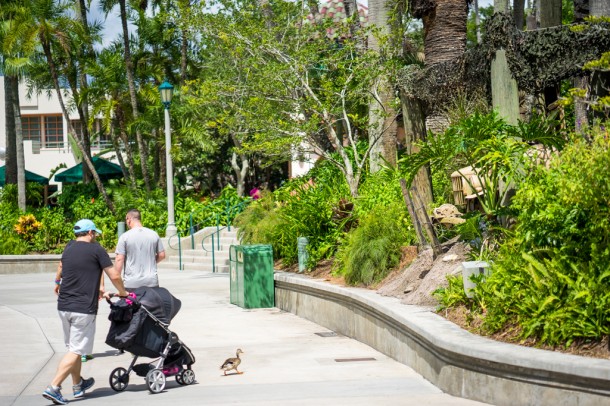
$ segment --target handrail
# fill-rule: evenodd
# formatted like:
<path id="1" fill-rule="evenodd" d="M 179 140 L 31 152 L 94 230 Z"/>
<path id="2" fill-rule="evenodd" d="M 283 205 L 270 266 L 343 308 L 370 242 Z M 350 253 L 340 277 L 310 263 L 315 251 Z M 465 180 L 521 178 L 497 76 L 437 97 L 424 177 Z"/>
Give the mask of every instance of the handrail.
<path id="1" fill-rule="evenodd" d="M 220 249 L 220 232 L 227 228 L 226 226 L 222 228 L 217 228 L 217 230 L 208 235 L 203 237 L 201 243 L 202 249 L 207 252 L 211 252 L 212 256 L 212 272 L 214 273 L 216 272 L 215 261 L 215 252 L 214 245 L 215 235 L 217 235 L 217 239 L 216 240 L 217 244 L 217 248 Z M 212 241 L 212 245 L 211 243 L 212 250 L 210 251 L 205 247 L 205 243 L 206 239 L 210 238 L 211 236 Z M 229 229 L 226 231 L 230 231 Z"/>
<path id="2" fill-rule="evenodd" d="M 215 243 L 217 249 L 220 250 L 220 233 L 225 229 L 231 232 L 231 223 L 235 216 L 243 211 L 248 204 L 251 203 L 252 199 L 248 199 L 231 206 L 229 201 L 224 201 L 225 205 L 225 209 L 220 213 L 212 213 L 201 222 L 196 225 L 193 224 L 193 215 L 199 211 L 189 212 L 189 226 L 188 235 L 190 235 L 191 245 L 191 249 L 195 250 L 195 228 L 207 223 L 211 218 L 215 217 L 215 223 L 216 231 L 203 237 L 201 243 L 202 249 L 207 252 L 211 252 L 205 248 L 205 243 L 208 238 L 212 237 L 212 270 L 216 273 L 215 258 Z M 178 250 L 179 262 L 179 268 L 183 271 L 182 256 L 182 243 L 181 239 L 184 234 L 185 237 L 187 233 L 181 233 L 179 229 L 176 234 L 167 237 L 167 243 L 170 248 Z M 209 207 L 217 206 L 222 202 L 218 200 L 201 208 L 201 210 L 211 208 Z M 178 247 L 172 246 L 172 238 L 178 237 Z M 221 227 L 221 219 L 226 219 L 226 225 Z"/>

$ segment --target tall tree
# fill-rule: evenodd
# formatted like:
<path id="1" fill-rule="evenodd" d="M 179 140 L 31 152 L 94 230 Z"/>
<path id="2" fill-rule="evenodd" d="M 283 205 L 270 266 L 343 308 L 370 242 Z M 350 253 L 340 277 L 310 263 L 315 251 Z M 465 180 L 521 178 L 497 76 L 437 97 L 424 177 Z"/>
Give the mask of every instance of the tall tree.
<path id="1" fill-rule="evenodd" d="M 64 90 L 60 83 L 60 73 L 56 59 L 55 52 L 58 48 L 63 49 L 65 55 L 70 55 L 69 43 L 69 32 L 77 28 L 73 25 L 77 24 L 67 13 L 67 5 L 50 0 L 29 0 L 31 4 L 31 12 L 27 26 L 29 27 L 30 32 L 36 35 L 41 45 L 44 57 L 63 116 L 67 122 L 69 134 L 75 140 L 84 161 L 92 175 L 94 181 L 110 210 L 114 212 L 114 207 L 97 172 L 82 140 L 71 122 L 64 98 Z"/>
<path id="2" fill-rule="evenodd" d="M 207 100 L 199 100 L 198 105 L 217 105 L 219 114 L 214 126 L 221 128 L 231 122 L 233 130 L 239 130 L 241 150 L 261 154 L 273 159 L 289 159 L 291 153 L 303 148 L 322 156 L 337 166 L 342 172 L 353 196 L 358 196 L 358 186 L 370 158 L 370 146 L 365 142 L 366 132 L 362 130 L 368 120 L 367 107 L 371 88 L 379 70 L 379 56 L 372 51 L 361 48 L 367 34 L 366 29 L 354 36 L 348 23 L 339 23 L 327 31 L 328 26 L 316 24 L 295 25 L 294 20 L 305 20 L 306 11 L 289 2 L 276 2 L 274 10 L 274 24 L 272 30 L 268 29 L 257 9 L 243 6 L 205 17 L 196 27 L 206 38 L 206 65 L 198 90 L 207 89 Z"/>
<path id="3" fill-rule="evenodd" d="M 377 172 L 381 167 L 383 160 L 392 166 L 396 166 L 397 140 L 397 113 L 395 106 L 395 87 L 387 74 L 382 71 L 371 89 L 372 100 L 369 106 L 369 143 L 373 146 L 371 155 L 370 168 L 371 172 Z M 382 50 L 380 39 L 390 38 L 391 4 L 386 0 L 369 0 L 369 7 L 368 22 L 376 28 L 368 37 L 368 46 L 383 58 L 388 58 L 387 51 Z M 400 53 L 400 47 L 396 47 L 396 51 Z M 359 18 L 358 14 L 353 18 Z"/>
<path id="4" fill-rule="evenodd" d="M 124 57 L 125 61 L 126 73 L 133 118 L 138 121 L 140 114 L 137 93 L 137 88 L 135 78 L 135 67 L 133 62 L 128 24 L 128 12 L 126 0 L 101 0 L 102 9 L 108 14 L 117 4 L 119 6 L 122 31 Z M 140 157 L 140 162 L 143 180 L 147 191 L 151 191 L 150 178 L 148 168 L 148 148 L 144 140 L 143 135 L 137 125 L 135 131 Z"/>
<path id="5" fill-rule="evenodd" d="M 31 62 L 37 43 L 36 38 L 27 32 L 27 25 L 23 24 L 28 18 L 30 11 L 27 6 L 16 2 L 8 2 L 0 13 L 0 51 L 3 63 L 5 94 L 6 136 L 7 155 L 5 177 L 6 175 L 6 183 L 12 184 L 16 183 L 18 188 L 17 203 L 20 210 L 26 211 L 26 194 L 25 163 L 19 91 L 19 83 Z"/>

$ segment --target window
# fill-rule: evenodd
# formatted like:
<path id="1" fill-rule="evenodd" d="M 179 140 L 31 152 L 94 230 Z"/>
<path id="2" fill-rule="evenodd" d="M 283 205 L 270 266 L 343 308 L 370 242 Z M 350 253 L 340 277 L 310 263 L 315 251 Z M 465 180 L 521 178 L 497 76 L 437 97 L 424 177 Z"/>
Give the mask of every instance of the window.
<path id="1" fill-rule="evenodd" d="M 41 142 L 41 120 L 40 116 L 22 116 L 22 131 L 24 140 L 29 140 Z"/>
<path id="2" fill-rule="evenodd" d="M 63 125 L 62 116 L 44 116 L 45 128 L 45 138 L 44 147 L 49 148 L 58 148 L 63 147 Z"/>

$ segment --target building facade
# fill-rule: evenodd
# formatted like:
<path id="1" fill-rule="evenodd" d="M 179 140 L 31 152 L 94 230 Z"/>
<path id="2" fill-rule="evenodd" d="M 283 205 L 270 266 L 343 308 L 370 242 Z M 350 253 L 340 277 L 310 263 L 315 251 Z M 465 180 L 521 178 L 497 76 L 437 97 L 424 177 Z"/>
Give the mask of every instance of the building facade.
<path id="1" fill-rule="evenodd" d="M 40 175 L 47 177 L 57 168 L 64 165 L 68 168 L 77 164 L 74 148 L 68 137 L 68 122 L 63 116 L 56 91 L 44 91 L 39 94 L 33 94 L 28 98 L 26 86 L 22 84 L 19 89 L 24 145 L 25 169 Z M 92 128 L 91 154 L 96 155 L 108 150 L 111 145 L 110 137 L 102 131 L 101 121 L 97 119 Z M 0 104 L 1 108 L 0 121 L 0 150 L 6 150 L 6 110 L 4 90 L 4 77 L 0 75 Z M 81 123 L 75 111 L 70 114 L 70 119 L 77 132 L 82 128 L 83 123 Z M 64 101 L 68 106 L 71 102 L 70 92 L 66 91 Z M 58 184 L 54 179 L 50 179 L 50 184 Z M 0 160 L 0 164 L 4 165 L 4 155 Z M 113 150 L 109 153 L 114 155 Z"/>

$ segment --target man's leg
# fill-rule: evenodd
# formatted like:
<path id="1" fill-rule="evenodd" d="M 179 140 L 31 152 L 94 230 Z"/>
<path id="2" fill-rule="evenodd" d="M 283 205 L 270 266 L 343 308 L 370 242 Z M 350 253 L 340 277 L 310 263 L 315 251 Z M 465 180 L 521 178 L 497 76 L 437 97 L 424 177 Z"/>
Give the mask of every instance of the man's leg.
<path id="1" fill-rule="evenodd" d="M 67 375 L 72 375 L 73 381 L 77 377 L 76 383 L 80 382 L 80 369 L 81 371 L 80 355 L 72 352 L 67 352 L 62 359 L 57 369 L 56 375 L 52 381 L 52 385 L 56 387 L 61 386 L 62 382 L 69 376 Z"/>

